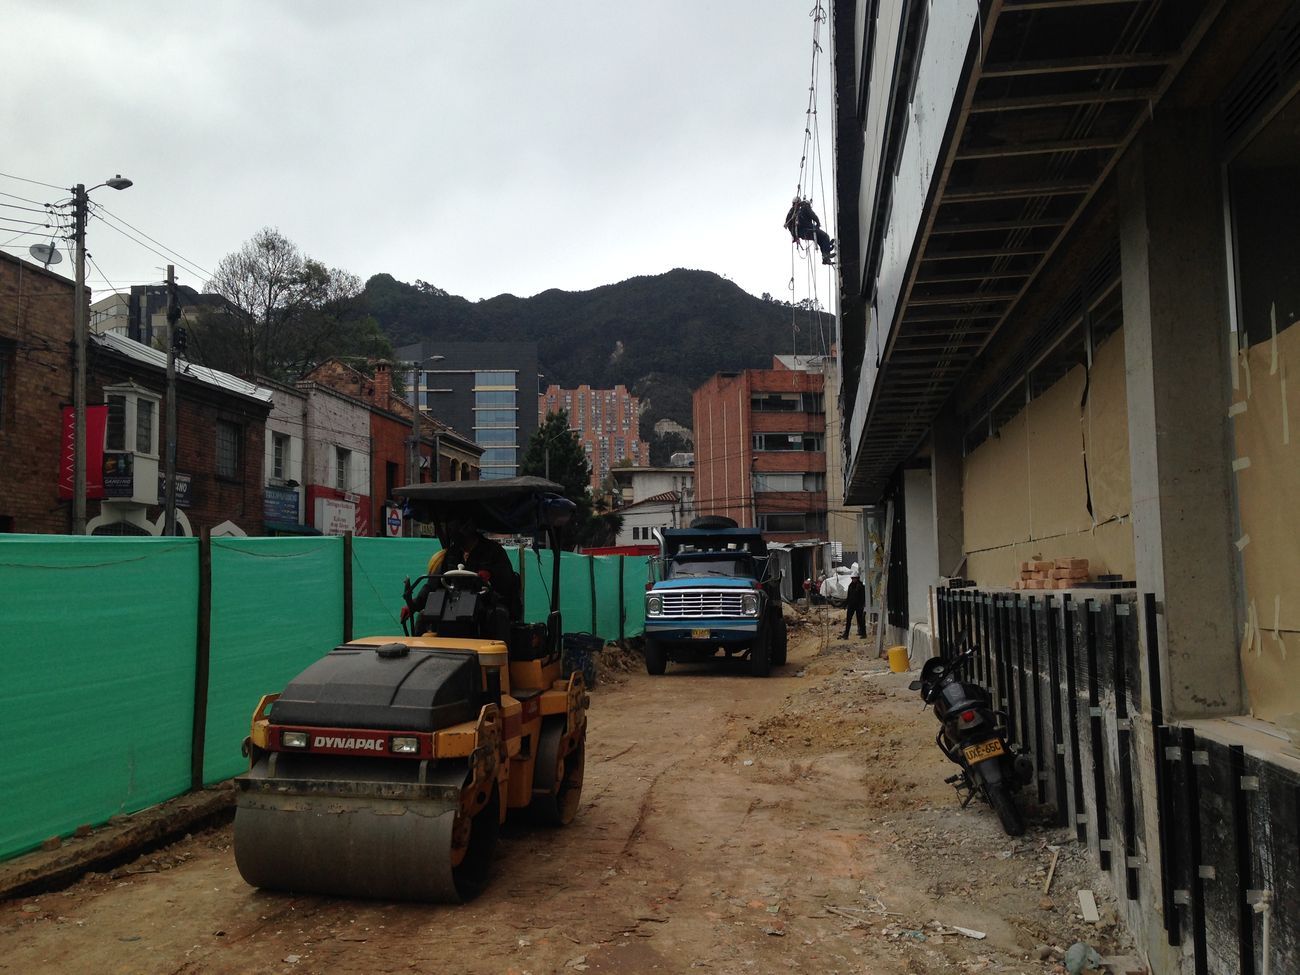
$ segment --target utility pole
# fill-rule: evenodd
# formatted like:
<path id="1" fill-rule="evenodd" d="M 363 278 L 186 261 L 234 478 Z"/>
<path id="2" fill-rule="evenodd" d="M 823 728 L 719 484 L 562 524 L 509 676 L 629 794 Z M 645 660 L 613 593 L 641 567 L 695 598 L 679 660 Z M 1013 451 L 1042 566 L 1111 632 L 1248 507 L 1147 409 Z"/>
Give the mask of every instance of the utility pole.
<path id="1" fill-rule="evenodd" d="M 84 535 L 86 527 L 87 462 L 86 449 L 86 427 L 87 331 L 85 289 L 85 234 L 87 217 L 88 197 L 84 184 L 78 183 L 73 188 L 75 263 L 74 331 L 74 475 L 73 498 L 73 535 Z"/>
<path id="2" fill-rule="evenodd" d="M 178 336 L 178 325 L 180 314 L 173 265 L 167 265 L 167 285 L 168 303 L 167 312 L 169 349 L 167 358 L 166 377 L 167 390 L 166 413 L 165 494 L 165 510 L 164 535 L 175 536 L 177 424 L 176 385 L 176 355 L 178 344 L 184 345 L 184 335 Z"/>

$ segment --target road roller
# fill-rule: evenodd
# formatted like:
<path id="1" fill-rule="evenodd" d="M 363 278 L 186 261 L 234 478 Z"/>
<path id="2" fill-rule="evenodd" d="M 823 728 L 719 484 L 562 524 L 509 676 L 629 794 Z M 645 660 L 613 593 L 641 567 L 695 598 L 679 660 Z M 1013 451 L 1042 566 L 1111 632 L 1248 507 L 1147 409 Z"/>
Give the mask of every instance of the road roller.
<path id="1" fill-rule="evenodd" d="M 559 555 L 558 532 L 575 510 L 558 484 L 539 478 L 520 478 L 411 485 L 397 491 L 423 520 L 432 521 L 442 546 L 425 577 L 405 581 L 400 634 L 368 636 L 334 648 L 256 706 L 245 747 L 251 768 L 239 778 L 233 849 L 239 873 L 252 886 L 288 891 L 391 900 L 459 902 L 477 895 L 489 878 L 499 827 L 512 813 L 549 826 L 566 826 L 578 812 L 583 781 L 588 694 L 580 672 L 563 673 L 559 557 L 552 560 L 547 621 L 524 623 L 520 582 L 502 548 L 485 534 L 533 535 L 535 552 L 544 542 Z"/>

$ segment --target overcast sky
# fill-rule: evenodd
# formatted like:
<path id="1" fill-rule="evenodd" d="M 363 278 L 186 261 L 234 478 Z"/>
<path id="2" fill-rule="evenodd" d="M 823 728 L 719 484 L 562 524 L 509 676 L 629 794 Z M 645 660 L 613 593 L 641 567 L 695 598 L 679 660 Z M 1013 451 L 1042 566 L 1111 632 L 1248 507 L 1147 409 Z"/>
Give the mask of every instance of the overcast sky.
<path id="1" fill-rule="evenodd" d="M 308 255 L 366 278 L 377 272 L 430 283 L 475 300 L 506 292 L 526 297 L 551 287 L 579 290 L 679 267 L 715 270 L 751 293 L 788 298 L 792 252 L 781 222 L 797 184 L 812 58 L 813 0 L 431 0 L 366 4 L 325 0 L 189 3 L 0 0 L 0 57 L 5 73 L 0 105 L 0 172 L 55 184 L 98 183 L 119 172 L 136 182 L 126 191 L 98 188 L 91 199 L 185 258 L 179 279 L 193 285 L 262 226 L 276 226 Z M 88 246 L 99 267 L 88 275 L 96 289 L 160 279 L 165 261 L 99 221 L 91 221 Z M 833 117 L 824 96 L 819 128 L 825 162 L 808 166 L 818 212 L 829 225 Z M 0 176 L 0 203 L 54 202 L 68 193 Z M 21 229 L 25 211 L 0 207 L 0 228 Z M 796 299 L 808 295 L 808 266 L 796 261 Z M 831 90 L 829 55 L 822 55 L 819 91 Z M 19 237 L 4 249 L 22 254 L 35 238 Z M 819 289 L 827 288 L 826 269 L 817 264 Z"/>

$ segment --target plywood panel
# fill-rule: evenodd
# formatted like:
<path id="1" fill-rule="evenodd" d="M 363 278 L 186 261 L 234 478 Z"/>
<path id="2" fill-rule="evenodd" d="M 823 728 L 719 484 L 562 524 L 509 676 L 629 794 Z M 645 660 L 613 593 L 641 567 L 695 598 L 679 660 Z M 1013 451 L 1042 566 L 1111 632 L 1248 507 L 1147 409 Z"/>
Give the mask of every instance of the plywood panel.
<path id="1" fill-rule="evenodd" d="M 1034 539 L 1081 531 L 1092 527 L 1087 507 L 1087 490 L 1084 467 L 1083 398 L 1086 375 L 1084 366 L 1076 366 L 1047 390 L 1031 401 L 1026 409 L 1029 456 L 1030 537 Z"/>
<path id="2" fill-rule="evenodd" d="M 1092 577 L 1104 574 L 1118 574 L 1127 580 L 1135 577 L 1134 546 L 1131 521 L 1124 519 L 1101 524 L 1094 529 L 975 552 L 968 555 L 966 576 L 984 588 L 1008 588 L 1019 576 L 1020 563 L 1027 560 L 1078 557 L 1089 559 Z"/>
<path id="3" fill-rule="evenodd" d="M 964 546 L 967 553 L 1008 545 L 1031 538 L 1028 512 L 1028 463 L 1026 418 L 1023 411 L 1002 427 L 996 436 L 987 440 L 965 458 L 963 466 L 963 500 Z"/>
<path id="4" fill-rule="evenodd" d="M 1239 369 L 1239 384 L 1233 408 L 1237 497 L 1243 535 L 1241 547 L 1249 624 L 1242 645 L 1243 666 L 1252 712 L 1268 721 L 1300 711 L 1300 586 L 1300 430 L 1291 431 L 1292 419 L 1300 420 L 1300 392 L 1288 373 L 1289 366 L 1300 369 L 1300 324 L 1294 324 L 1279 333 L 1275 344 L 1267 340 L 1246 351 Z M 1282 640 L 1272 637 L 1276 629 Z"/>
<path id="5" fill-rule="evenodd" d="M 1130 513 L 1131 507 L 1131 484 L 1123 329 L 1109 336 L 1095 351 L 1089 378 L 1084 430 L 1088 480 L 1095 520 L 1099 522 Z"/>

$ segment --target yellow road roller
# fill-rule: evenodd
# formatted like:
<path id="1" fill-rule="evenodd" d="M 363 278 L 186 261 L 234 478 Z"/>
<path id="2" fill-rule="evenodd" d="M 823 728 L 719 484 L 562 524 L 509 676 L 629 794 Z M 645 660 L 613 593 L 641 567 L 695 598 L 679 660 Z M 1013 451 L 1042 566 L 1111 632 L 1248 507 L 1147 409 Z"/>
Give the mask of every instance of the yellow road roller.
<path id="1" fill-rule="evenodd" d="M 295 677 L 281 692 L 261 698 L 246 745 L 251 769 L 239 778 L 234 834 L 236 866 L 247 883 L 262 888 L 389 900 L 462 901 L 475 896 L 487 882 L 500 825 L 513 810 L 549 825 L 567 825 L 578 812 L 583 781 L 588 694 L 580 673 L 562 673 L 561 646 L 559 531 L 575 509 L 558 484 L 537 477 L 411 485 L 396 492 L 434 524 L 444 551 L 431 562 L 429 575 L 405 583 L 402 634 L 367 637 L 336 647 Z M 524 623 L 520 583 L 503 551 L 486 533 L 533 534 L 535 547 L 544 539 L 553 553 L 547 621 Z"/>

